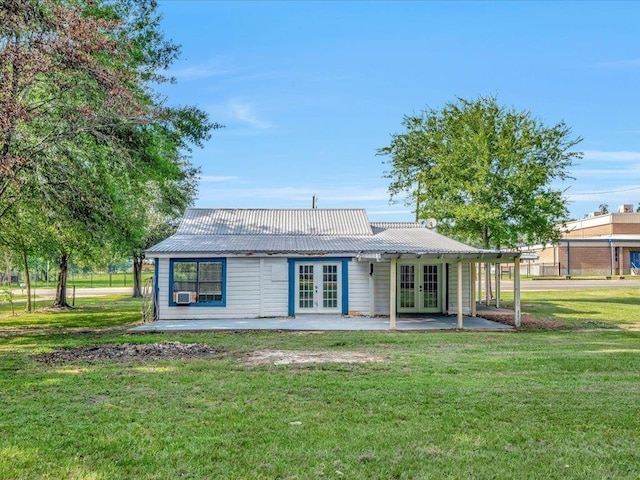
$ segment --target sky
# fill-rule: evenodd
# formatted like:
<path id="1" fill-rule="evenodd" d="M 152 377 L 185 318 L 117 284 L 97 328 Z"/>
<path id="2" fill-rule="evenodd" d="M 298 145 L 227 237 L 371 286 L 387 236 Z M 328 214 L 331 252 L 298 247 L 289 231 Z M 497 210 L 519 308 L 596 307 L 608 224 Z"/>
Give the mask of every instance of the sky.
<path id="1" fill-rule="evenodd" d="M 402 117 L 440 108 L 459 97 L 470 99 L 493 94 L 504 107 L 526 110 L 550 128 L 563 120 L 582 141 L 577 148 L 585 154 L 569 171 L 573 179 L 556 186 L 565 190 L 571 218 L 581 218 L 605 203 L 613 212 L 621 204 L 640 204 L 640 2 L 497 2 L 219 1 L 159 0 L 165 36 L 183 47 L 181 57 L 168 71 L 178 82 L 159 87 L 169 105 L 196 105 L 226 127 L 215 131 L 204 147 L 193 151 L 192 162 L 202 168 L 197 208 L 310 208 L 315 194 L 318 208 L 366 208 L 372 221 L 410 221 L 416 217 L 410 206 L 389 201 L 388 157 L 376 155 L 378 149 L 389 144 L 392 134 L 402 133 Z"/>

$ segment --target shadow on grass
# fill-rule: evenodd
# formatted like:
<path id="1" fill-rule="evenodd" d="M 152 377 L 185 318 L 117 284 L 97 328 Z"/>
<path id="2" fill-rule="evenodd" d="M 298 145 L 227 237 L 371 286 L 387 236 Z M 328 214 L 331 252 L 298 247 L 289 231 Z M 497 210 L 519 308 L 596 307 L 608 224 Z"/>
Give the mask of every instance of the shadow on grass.
<path id="1" fill-rule="evenodd" d="M 72 329 L 113 327 L 125 325 L 140 320 L 141 300 L 132 298 L 119 296 L 99 299 L 87 304 L 80 303 L 77 307 L 66 309 L 44 308 L 30 313 L 24 312 L 13 315 L 9 313 L 0 316 L 0 333 L 9 333 L 16 330 L 27 331 L 46 329 Z"/>

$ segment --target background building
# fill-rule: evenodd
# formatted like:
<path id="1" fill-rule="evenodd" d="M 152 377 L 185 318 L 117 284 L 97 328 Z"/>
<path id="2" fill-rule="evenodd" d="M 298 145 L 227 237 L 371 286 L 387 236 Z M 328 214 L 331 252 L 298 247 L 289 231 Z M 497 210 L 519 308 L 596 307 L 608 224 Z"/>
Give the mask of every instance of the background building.
<path id="1" fill-rule="evenodd" d="M 523 261 L 522 269 L 528 268 L 530 275 L 640 275 L 640 213 L 633 213 L 633 205 L 621 205 L 615 213 L 602 214 L 595 212 L 580 220 L 569 222 L 562 238 L 556 245 L 538 245 L 523 250 L 534 254 L 535 260 Z M 523 260 L 529 257 L 523 256 Z"/>

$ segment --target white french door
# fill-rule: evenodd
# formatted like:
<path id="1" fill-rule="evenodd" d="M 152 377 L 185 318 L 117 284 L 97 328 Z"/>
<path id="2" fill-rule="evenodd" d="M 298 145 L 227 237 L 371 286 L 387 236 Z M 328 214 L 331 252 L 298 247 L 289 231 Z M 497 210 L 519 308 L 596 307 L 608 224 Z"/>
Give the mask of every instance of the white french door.
<path id="1" fill-rule="evenodd" d="M 295 309 L 296 313 L 337 313 L 341 312 L 341 287 L 340 283 L 341 273 L 341 267 L 340 263 L 330 262 L 311 262 L 305 263 L 301 262 L 296 264 L 296 290 Z"/>
<path id="2" fill-rule="evenodd" d="M 442 312 L 442 265 L 438 264 L 426 264 L 418 262 L 412 262 L 410 263 L 399 263 L 397 271 L 397 311 L 403 313 L 429 313 Z"/>

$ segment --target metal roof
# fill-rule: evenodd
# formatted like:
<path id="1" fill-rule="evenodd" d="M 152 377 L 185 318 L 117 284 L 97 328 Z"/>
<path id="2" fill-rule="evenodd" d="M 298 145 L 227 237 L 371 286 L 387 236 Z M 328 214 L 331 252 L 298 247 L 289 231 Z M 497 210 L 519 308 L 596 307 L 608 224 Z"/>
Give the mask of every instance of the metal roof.
<path id="1" fill-rule="evenodd" d="M 187 210 L 177 231 L 178 235 L 318 235 L 344 236 L 371 235 L 372 233 L 365 209 L 197 209 L 193 208 Z"/>
<path id="2" fill-rule="evenodd" d="M 377 222 L 369 224 L 365 211 L 360 209 L 330 210 L 305 210 L 283 209 L 279 210 L 243 209 L 189 209 L 176 234 L 147 250 L 148 254 L 205 254 L 210 255 L 233 254 L 243 255 L 260 254 L 289 254 L 312 255 L 333 254 L 390 256 L 403 255 L 470 257 L 475 258 L 487 256 L 500 257 L 504 252 L 481 250 L 464 244 L 425 228 L 414 222 Z M 517 256 L 517 253 L 511 252 L 508 256 Z"/>
<path id="3" fill-rule="evenodd" d="M 373 233 L 376 234 L 389 229 L 394 229 L 417 228 L 425 228 L 417 222 L 371 222 L 370 225 Z"/>

